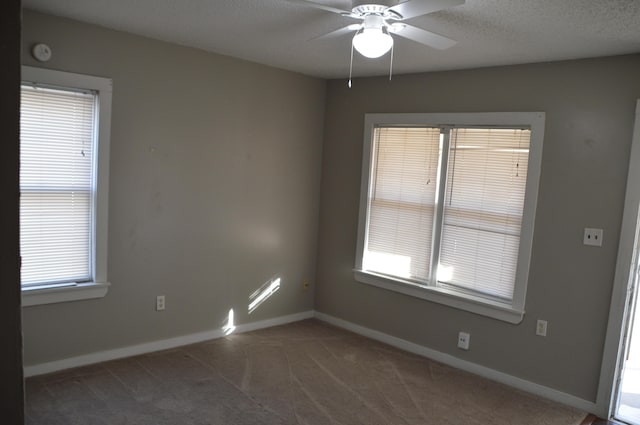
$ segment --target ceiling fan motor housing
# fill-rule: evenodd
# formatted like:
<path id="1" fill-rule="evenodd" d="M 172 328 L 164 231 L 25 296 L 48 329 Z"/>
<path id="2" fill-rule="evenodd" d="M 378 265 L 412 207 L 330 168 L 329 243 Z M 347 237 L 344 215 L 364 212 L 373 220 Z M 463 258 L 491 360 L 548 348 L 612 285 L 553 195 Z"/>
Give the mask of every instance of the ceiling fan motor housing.
<path id="1" fill-rule="evenodd" d="M 362 28 L 367 29 L 374 28 L 377 29 L 382 29 L 382 28 L 387 26 L 382 16 L 375 14 L 371 14 L 373 15 L 367 15 L 364 19 Z"/>
<path id="2" fill-rule="evenodd" d="M 371 0 L 357 1 L 354 0 L 353 5 L 352 12 L 356 17 L 363 18 L 373 15 L 381 16 L 387 19 L 400 19 L 403 17 L 393 10 L 390 10 L 389 7 L 393 6 L 398 2 L 391 0 L 374 0 L 378 3 L 371 3 Z"/>
<path id="3" fill-rule="evenodd" d="M 396 6 L 399 2 L 398 0 L 352 0 L 352 9 L 355 13 L 356 8 L 367 6 L 373 6 L 382 7 L 383 10 L 389 7 Z"/>

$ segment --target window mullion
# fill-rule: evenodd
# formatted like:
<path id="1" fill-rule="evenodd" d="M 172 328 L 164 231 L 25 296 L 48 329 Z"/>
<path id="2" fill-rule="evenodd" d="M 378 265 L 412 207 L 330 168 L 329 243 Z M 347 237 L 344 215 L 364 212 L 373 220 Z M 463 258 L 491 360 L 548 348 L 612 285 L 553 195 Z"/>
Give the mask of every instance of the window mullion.
<path id="1" fill-rule="evenodd" d="M 446 195 L 447 173 L 450 149 L 451 127 L 442 127 L 440 138 L 440 151 L 437 176 L 438 176 L 436 197 L 435 202 L 433 227 L 432 238 L 432 244 L 429 279 L 429 286 L 437 286 L 437 276 L 440 253 L 440 249 L 444 212 L 444 199 Z"/>

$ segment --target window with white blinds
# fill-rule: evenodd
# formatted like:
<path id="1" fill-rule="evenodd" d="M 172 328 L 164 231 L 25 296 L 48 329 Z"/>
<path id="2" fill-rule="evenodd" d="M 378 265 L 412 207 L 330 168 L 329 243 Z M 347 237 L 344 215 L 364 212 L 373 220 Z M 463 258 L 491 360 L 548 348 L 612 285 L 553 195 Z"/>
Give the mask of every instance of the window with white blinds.
<path id="1" fill-rule="evenodd" d="M 430 269 L 431 244 L 436 194 L 440 136 L 440 129 L 426 128 L 377 128 L 375 132 L 374 174 L 369 209 L 368 241 L 363 260 L 364 269 L 407 278 L 427 280 Z"/>
<path id="2" fill-rule="evenodd" d="M 462 288 L 488 296 L 511 301 L 513 296 L 528 164 L 530 129 L 455 128 L 451 132 L 446 190 L 443 204 L 444 208 L 438 275 L 438 282 Z"/>
<path id="3" fill-rule="evenodd" d="M 506 311 L 513 310 L 516 317 L 507 317 L 508 322 L 521 320 L 524 308 L 538 180 L 544 115 L 539 113 L 511 114 L 367 114 L 361 214 L 356 280 L 422 297 L 491 316 L 476 305 L 484 304 Z M 473 306 L 468 308 L 458 301 L 446 301 L 451 298 L 472 300 Z"/>
<path id="4" fill-rule="evenodd" d="M 112 83 L 110 79 L 28 66 L 23 66 L 21 94 L 20 187 L 20 238 L 22 303 L 24 307 L 34 305 L 103 297 L 108 291 L 107 264 L 108 182 Z"/>
<path id="5" fill-rule="evenodd" d="M 92 281 L 92 207 L 94 195 L 93 157 L 95 133 L 96 94 L 90 93 L 23 85 L 21 100 L 20 199 L 20 235 L 22 264 L 21 275 L 22 285 L 35 285 Z"/>

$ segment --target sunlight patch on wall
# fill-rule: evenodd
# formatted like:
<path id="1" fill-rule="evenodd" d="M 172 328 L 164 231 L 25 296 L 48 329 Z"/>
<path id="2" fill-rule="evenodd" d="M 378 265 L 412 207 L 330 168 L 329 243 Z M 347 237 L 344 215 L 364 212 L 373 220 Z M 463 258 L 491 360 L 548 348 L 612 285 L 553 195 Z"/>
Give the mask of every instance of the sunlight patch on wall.
<path id="1" fill-rule="evenodd" d="M 230 309 L 228 314 L 227 321 L 227 322 L 222 328 L 223 331 L 225 336 L 230 334 L 234 332 L 236 328 L 235 326 L 234 319 L 234 310 Z"/>
<path id="2" fill-rule="evenodd" d="M 271 280 L 262 285 L 260 288 L 250 295 L 249 300 L 248 311 L 250 315 L 255 310 L 276 292 L 279 290 L 280 286 L 281 279 L 279 277 Z"/>

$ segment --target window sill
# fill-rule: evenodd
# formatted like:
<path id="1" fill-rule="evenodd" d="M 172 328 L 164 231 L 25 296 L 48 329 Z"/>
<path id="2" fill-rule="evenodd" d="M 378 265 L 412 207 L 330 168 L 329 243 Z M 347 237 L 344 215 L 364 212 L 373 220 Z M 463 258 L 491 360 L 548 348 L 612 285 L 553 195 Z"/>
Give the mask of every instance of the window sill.
<path id="1" fill-rule="evenodd" d="M 514 324 L 519 324 L 523 319 L 524 315 L 524 311 L 514 308 L 510 305 L 469 295 L 463 295 L 457 292 L 442 288 L 422 286 L 412 282 L 366 271 L 356 269 L 354 272 L 354 277 L 356 281 L 374 286 L 445 305 L 455 308 Z"/>
<path id="2" fill-rule="evenodd" d="M 22 288 L 22 306 L 25 307 L 40 305 L 66 302 L 90 299 L 101 298 L 107 294 L 110 283 L 106 282 L 102 283 L 89 282 L 85 283 L 56 286 L 41 286 L 26 288 Z"/>

